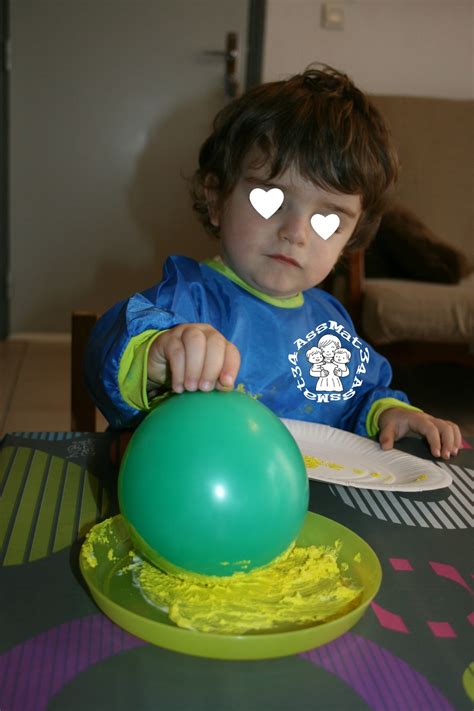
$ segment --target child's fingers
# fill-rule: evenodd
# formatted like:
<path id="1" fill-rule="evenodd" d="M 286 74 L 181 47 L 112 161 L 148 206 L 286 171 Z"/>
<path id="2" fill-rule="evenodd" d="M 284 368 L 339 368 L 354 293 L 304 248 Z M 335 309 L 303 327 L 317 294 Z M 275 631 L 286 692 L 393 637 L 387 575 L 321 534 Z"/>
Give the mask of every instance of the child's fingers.
<path id="1" fill-rule="evenodd" d="M 455 448 L 454 443 L 454 431 L 450 423 L 441 421 L 438 427 L 441 442 L 440 451 L 442 457 L 449 459 Z"/>
<path id="2" fill-rule="evenodd" d="M 160 335 L 156 340 L 156 355 L 161 356 L 166 363 L 171 376 L 171 389 L 178 394 L 186 390 L 196 390 L 205 356 L 206 344 L 206 339 L 200 328 L 187 324 L 183 326 L 178 326 Z"/>
<path id="3" fill-rule="evenodd" d="M 204 366 L 207 358 L 208 344 L 208 334 L 205 329 L 199 326 L 189 325 L 182 333 L 182 341 L 184 348 L 184 370 L 183 385 L 185 390 L 192 391 L 197 391 L 201 379 Z"/>
<path id="4" fill-rule="evenodd" d="M 457 425 L 449 421 L 438 420 L 440 423 L 440 432 L 442 445 L 441 452 L 441 457 L 448 459 L 452 456 L 455 456 L 458 452 L 462 442 L 462 438 L 461 433 Z"/>
<path id="5" fill-rule="evenodd" d="M 458 426 L 452 422 L 436 418 L 426 413 L 410 411 L 402 408 L 390 408 L 382 413 L 379 420 L 380 430 L 379 441 L 382 449 L 390 449 L 393 445 L 394 441 L 405 435 L 410 430 L 425 437 L 429 445 L 431 453 L 436 457 L 449 458 L 456 455 L 462 443 L 462 436 Z"/>
<path id="6" fill-rule="evenodd" d="M 383 426 L 380 431 L 379 438 L 379 443 L 382 449 L 387 450 L 392 448 L 395 440 L 396 434 L 396 429 L 394 423 L 390 423 Z"/>
<path id="7" fill-rule="evenodd" d="M 217 386 L 220 390 L 220 387 L 226 389 L 234 387 L 235 380 L 240 368 L 240 351 L 231 343 L 226 340 L 226 345 L 223 363 Z"/>
<path id="8" fill-rule="evenodd" d="M 411 428 L 415 431 L 425 436 L 431 449 L 431 453 L 436 457 L 450 458 L 451 455 L 455 455 L 459 449 L 460 441 L 456 432 L 458 430 L 457 426 L 450 422 L 430 416 L 426 415 L 417 417 L 417 426 Z"/>
<path id="9" fill-rule="evenodd" d="M 171 329 L 157 338 L 156 348 L 159 354 L 167 363 L 171 376 L 171 387 L 175 392 L 180 393 L 184 391 L 211 390 L 221 385 L 221 389 L 232 387 L 240 365 L 240 355 L 235 346 L 227 341 L 217 330 L 207 324 L 184 324 Z"/>
<path id="10" fill-rule="evenodd" d="M 436 457 L 441 456 L 441 435 L 439 426 L 443 421 L 439 420 L 425 413 L 411 411 L 398 411 L 398 415 L 401 419 L 406 418 L 407 428 L 408 429 L 425 437 L 430 447 L 431 454 Z"/>
<path id="11" fill-rule="evenodd" d="M 150 381 L 162 385 L 166 382 L 168 373 L 171 370 L 170 365 L 170 358 L 176 361 L 175 369 L 179 370 L 179 352 L 182 351 L 182 346 L 179 341 L 174 335 L 172 330 L 164 332 L 157 336 L 151 345 L 148 356 L 147 369 L 147 376 Z M 184 351 L 182 354 L 182 368 L 184 363 Z"/>
<path id="12" fill-rule="evenodd" d="M 207 334 L 206 349 L 205 357 L 199 381 L 199 388 L 204 391 L 208 391 L 214 389 L 224 366 L 227 341 L 220 333 L 214 330 Z"/>
<path id="13" fill-rule="evenodd" d="M 185 347 L 179 334 L 174 333 L 171 330 L 159 337 L 163 340 L 159 344 L 171 375 L 171 389 L 178 393 L 183 392 L 184 388 L 185 366 Z"/>
<path id="14" fill-rule="evenodd" d="M 459 450 L 463 447 L 463 439 L 461 431 L 458 425 L 454 423 L 455 433 L 455 445 L 456 449 L 455 454 L 457 454 Z"/>
<path id="15" fill-rule="evenodd" d="M 411 429 L 425 436 L 429 444 L 433 456 L 447 459 L 457 454 L 462 442 L 462 437 L 459 428 L 455 423 L 426 415 L 422 416 L 418 415 L 416 419 L 416 427 L 411 426 Z"/>

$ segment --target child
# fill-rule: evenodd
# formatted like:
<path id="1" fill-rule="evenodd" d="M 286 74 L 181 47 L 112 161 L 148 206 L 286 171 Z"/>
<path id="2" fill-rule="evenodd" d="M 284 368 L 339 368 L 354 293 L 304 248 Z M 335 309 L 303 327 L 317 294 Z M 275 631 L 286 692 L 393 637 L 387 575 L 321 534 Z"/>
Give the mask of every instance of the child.
<path id="1" fill-rule="evenodd" d="M 273 82 L 254 88 L 222 109 L 215 118 L 212 133 L 202 146 L 192 188 L 195 209 L 208 232 L 218 238 L 219 257 L 200 263 L 185 257 L 171 257 L 165 262 L 162 282 L 112 307 L 99 321 L 93 333 L 86 358 L 87 383 L 98 406 L 114 428 L 134 427 L 155 404 L 171 392 L 237 388 L 259 399 L 280 417 L 306 420 L 330 425 L 367 436 L 377 435 L 384 450 L 410 430 L 426 436 L 434 457 L 455 455 L 462 443 L 458 426 L 433 417 L 410 405 L 404 392 L 390 390 L 391 370 L 389 363 L 358 337 L 348 313 L 334 297 L 316 287 L 329 274 L 344 250 L 367 245 L 380 218 L 387 196 L 397 177 L 398 162 L 384 122 L 366 96 L 345 75 L 329 67 L 308 70 L 285 81 Z M 349 350 L 348 369 L 341 391 L 317 392 L 306 354 L 323 336 Z"/>

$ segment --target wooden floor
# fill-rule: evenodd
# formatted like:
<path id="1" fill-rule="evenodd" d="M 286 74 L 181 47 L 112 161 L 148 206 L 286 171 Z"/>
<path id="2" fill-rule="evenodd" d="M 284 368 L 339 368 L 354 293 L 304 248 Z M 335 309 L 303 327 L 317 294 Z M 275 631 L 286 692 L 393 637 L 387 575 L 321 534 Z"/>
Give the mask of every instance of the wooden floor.
<path id="1" fill-rule="evenodd" d="M 22 340 L 0 341 L 0 433 L 24 431 L 70 431 L 70 344 L 67 338 L 44 337 L 32 340 Z M 96 425 L 97 432 L 106 429 L 107 424 L 101 414 L 97 412 Z"/>
<path id="2" fill-rule="evenodd" d="M 23 431 L 70 431 L 70 343 L 66 337 L 61 338 L 44 336 L 26 340 L 0 341 L 0 433 Z M 433 415 L 455 421 L 459 424 L 464 435 L 474 435 L 474 370 L 450 365 L 430 365 L 407 369 L 395 369 L 395 386 L 406 391 L 413 403 Z M 101 414 L 97 413 L 96 430 L 101 431 L 106 429 L 107 424 Z"/>

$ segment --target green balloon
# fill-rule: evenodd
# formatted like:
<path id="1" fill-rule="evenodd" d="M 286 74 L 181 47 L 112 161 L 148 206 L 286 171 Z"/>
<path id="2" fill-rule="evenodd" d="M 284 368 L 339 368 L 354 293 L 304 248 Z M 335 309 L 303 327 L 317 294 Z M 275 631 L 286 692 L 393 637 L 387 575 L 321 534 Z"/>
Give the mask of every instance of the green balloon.
<path id="1" fill-rule="evenodd" d="M 151 563 L 171 572 L 184 570 L 206 575 L 225 576 L 268 564 L 291 545 L 299 534 L 308 508 L 309 488 L 304 461 L 295 440 L 280 420 L 266 406 L 240 392 L 199 391 L 170 396 L 154 409 L 141 423 L 130 440 L 120 470 L 118 492 L 120 509 L 129 526 L 133 543 Z"/>

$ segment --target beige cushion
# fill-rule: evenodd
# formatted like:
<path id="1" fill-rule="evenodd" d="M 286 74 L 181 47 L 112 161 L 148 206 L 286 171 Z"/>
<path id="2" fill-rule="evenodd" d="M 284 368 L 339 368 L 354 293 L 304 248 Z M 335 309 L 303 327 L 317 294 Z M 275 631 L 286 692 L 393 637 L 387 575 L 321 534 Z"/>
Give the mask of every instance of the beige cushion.
<path id="1" fill-rule="evenodd" d="M 369 341 L 379 345 L 408 340 L 427 341 L 446 343 L 466 343 L 474 350 L 474 273 L 455 285 L 450 285 L 392 279 L 366 279 L 364 283 L 364 295 L 362 315 L 362 326 L 364 333 Z"/>

